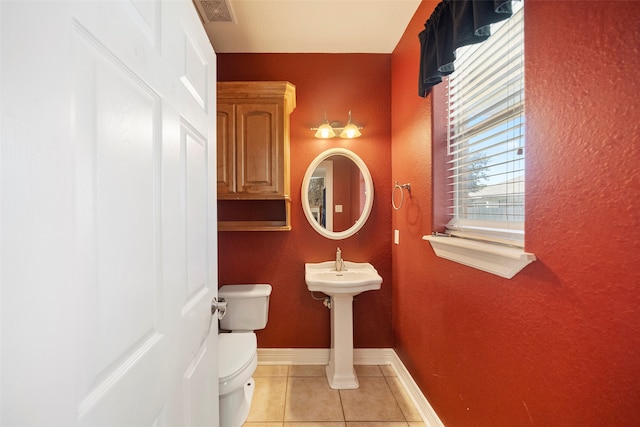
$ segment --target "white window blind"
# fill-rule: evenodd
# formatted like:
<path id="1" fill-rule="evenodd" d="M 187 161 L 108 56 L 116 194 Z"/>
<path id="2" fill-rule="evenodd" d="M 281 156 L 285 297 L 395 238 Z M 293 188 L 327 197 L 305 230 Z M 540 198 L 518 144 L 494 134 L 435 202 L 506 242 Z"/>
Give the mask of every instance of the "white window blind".
<path id="1" fill-rule="evenodd" d="M 524 242 L 525 165 L 524 108 L 524 39 L 522 2 L 513 2 L 514 16 L 492 27 L 492 35 L 485 42 L 458 49 L 456 53 L 455 70 L 446 80 L 448 98 L 447 179 L 449 185 L 450 205 L 448 210 L 452 217 L 447 226 L 448 232 L 456 236 L 486 240 L 522 247 Z"/>

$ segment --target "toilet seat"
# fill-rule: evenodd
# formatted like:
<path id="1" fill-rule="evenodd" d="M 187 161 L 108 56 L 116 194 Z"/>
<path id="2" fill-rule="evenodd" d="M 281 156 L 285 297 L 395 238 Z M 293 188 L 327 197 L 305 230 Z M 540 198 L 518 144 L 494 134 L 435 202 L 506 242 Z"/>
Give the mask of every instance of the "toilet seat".
<path id="1" fill-rule="evenodd" d="M 257 367 L 257 342 L 255 333 L 251 332 L 245 333 L 223 333 L 218 335 L 218 364 L 219 394 L 223 395 L 242 387 L 249 379 Z"/>

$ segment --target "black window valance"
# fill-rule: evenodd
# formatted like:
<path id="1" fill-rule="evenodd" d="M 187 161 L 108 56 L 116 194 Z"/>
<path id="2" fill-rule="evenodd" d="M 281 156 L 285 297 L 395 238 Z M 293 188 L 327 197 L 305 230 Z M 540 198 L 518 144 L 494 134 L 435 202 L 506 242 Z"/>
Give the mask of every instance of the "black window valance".
<path id="1" fill-rule="evenodd" d="M 490 35 L 490 25 L 508 18 L 512 15 L 511 0 L 444 0 L 437 5 L 430 18 L 426 21 L 424 30 L 418 34 L 420 43 L 419 95 L 423 97 L 427 95 L 431 87 L 441 82 L 443 77 L 454 72 L 455 49 L 465 46 L 481 42 L 487 39 Z"/>

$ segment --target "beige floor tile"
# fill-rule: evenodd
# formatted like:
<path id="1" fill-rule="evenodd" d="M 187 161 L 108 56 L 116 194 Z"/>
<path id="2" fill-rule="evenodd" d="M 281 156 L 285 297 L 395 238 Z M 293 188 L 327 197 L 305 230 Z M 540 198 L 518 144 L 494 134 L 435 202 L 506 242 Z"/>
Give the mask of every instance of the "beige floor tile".
<path id="1" fill-rule="evenodd" d="M 285 422 L 294 421 L 344 421 L 343 411 L 340 402 L 340 395 L 338 391 L 329 388 L 326 378 L 322 377 L 290 377 L 288 380 L 288 388 L 285 409 Z"/>
<path id="2" fill-rule="evenodd" d="M 408 427 L 407 422 L 399 422 L 384 421 L 380 422 L 347 422 L 346 427 Z"/>
<path id="3" fill-rule="evenodd" d="M 382 372 L 379 366 L 375 365 L 354 365 L 355 372 L 357 377 L 374 376 L 382 376 Z"/>
<path id="4" fill-rule="evenodd" d="M 380 365 L 380 368 L 382 372 L 385 377 L 396 377 L 397 375 L 396 371 L 395 370 L 392 366 L 393 365 Z"/>
<path id="5" fill-rule="evenodd" d="M 243 427 L 283 427 L 283 422 L 247 422 L 243 424 Z"/>
<path id="6" fill-rule="evenodd" d="M 283 427 L 345 427 L 345 422 L 285 422 Z"/>
<path id="7" fill-rule="evenodd" d="M 422 418 L 416 408 L 408 394 L 406 392 L 400 380 L 396 377 L 385 378 L 391 390 L 407 421 L 422 421 Z"/>
<path id="8" fill-rule="evenodd" d="M 359 389 L 353 390 L 340 390 L 340 394 L 344 411 L 346 421 L 406 421 L 384 377 L 361 377 L 359 380 L 360 385 Z"/>
<path id="9" fill-rule="evenodd" d="M 250 414 L 244 427 L 426 427 L 391 365 L 359 365 L 355 367 L 360 383 L 360 390 L 333 390 L 328 387 L 324 365 L 260 365 L 254 375 L 256 386 Z"/>
<path id="10" fill-rule="evenodd" d="M 248 417 L 246 422 L 282 422 L 284 418 L 285 400 L 287 388 L 287 377 L 254 377 L 256 385 L 252 402 Z"/>
<path id="11" fill-rule="evenodd" d="M 326 376 L 326 365 L 295 365 L 290 367 L 289 374 L 290 377 L 322 377 Z"/>
<path id="12" fill-rule="evenodd" d="M 258 365 L 255 372 L 254 371 L 253 377 L 282 377 L 280 376 L 287 377 L 290 367 L 285 365 Z"/>

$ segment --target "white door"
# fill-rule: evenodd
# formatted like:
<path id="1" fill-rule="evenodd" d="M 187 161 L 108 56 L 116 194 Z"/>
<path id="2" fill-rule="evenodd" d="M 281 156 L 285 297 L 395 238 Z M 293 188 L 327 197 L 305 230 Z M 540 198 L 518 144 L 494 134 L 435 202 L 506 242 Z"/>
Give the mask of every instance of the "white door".
<path id="1" fill-rule="evenodd" d="M 218 425 L 217 375 L 217 323 L 209 311 L 212 298 L 217 295 L 217 265 L 215 171 L 215 56 L 191 1 L 18 1 L 0 0 L 1 85 L 0 218 L 1 337 L 1 426 L 214 426 Z"/>

